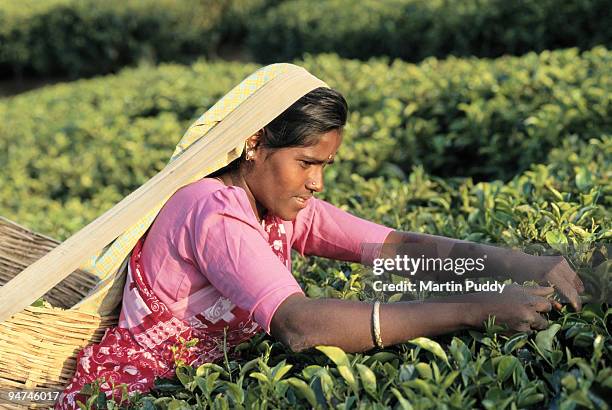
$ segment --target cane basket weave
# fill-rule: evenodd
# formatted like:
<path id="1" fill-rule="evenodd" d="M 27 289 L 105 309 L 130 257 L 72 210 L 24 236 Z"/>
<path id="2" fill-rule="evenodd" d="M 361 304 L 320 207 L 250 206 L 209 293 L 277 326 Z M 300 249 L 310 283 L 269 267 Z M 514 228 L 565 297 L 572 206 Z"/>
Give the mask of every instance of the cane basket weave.
<path id="1" fill-rule="evenodd" d="M 74 375 L 77 353 L 88 344 L 99 341 L 107 328 L 116 325 L 119 315 L 99 316 L 68 309 L 82 299 L 96 283 L 97 279 L 77 269 L 45 294 L 43 298 L 53 307 L 29 307 L 0 323 L 0 390 L 23 390 L 50 389 L 62 391 Z M 29 265 L 57 246 L 59 242 L 32 231 L 0 216 L 0 287 Z M 22 401 L 18 403 L 34 408 L 49 407 L 35 402 Z M 7 407 L 7 403 L 0 403 L 0 408 Z"/>

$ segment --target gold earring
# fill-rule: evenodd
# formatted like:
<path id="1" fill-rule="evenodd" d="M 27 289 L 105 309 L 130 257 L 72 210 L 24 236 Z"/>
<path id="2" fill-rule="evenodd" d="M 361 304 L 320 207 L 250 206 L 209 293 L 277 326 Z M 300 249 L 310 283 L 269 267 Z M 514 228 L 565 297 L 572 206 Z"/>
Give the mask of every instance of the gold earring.
<path id="1" fill-rule="evenodd" d="M 246 156 L 246 160 L 249 161 L 253 160 L 254 154 L 253 150 L 247 150 Z"/>

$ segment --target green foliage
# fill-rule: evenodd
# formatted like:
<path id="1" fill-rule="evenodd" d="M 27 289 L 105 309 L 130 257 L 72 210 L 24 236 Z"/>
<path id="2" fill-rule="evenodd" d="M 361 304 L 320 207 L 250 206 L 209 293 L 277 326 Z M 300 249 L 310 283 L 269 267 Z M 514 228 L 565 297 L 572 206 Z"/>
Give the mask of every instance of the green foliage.
<path id="1" fill-rule="evenodd" d="M 224 0 L 225 9 L 221 20 L 217 28 L 221 35 L 221 47 L 228 44 L 243 45 L 253 22 L 261 18 L 266 11 L 275 7 L 286 0 Z"/>
<path id="2" fill-rule="evenodd" d="M 521 333 L 511 336 L 500 336 L 494 332 L 494 324 L 482 331 L 464 331 L 439 338 L 439 342 L 423 338 L 377 352 L 347 354 L 337 347 L 321 346 L 308 354 L 290 352 L 280 343 L 260 335 L 239 346 L 242 358 L 229 361 L 224 366 L 208 363 L 196 368 L 181 365 L 174 380 L 157 379 L 155 389 L 146 395 L 136 394 L 129 398 L 129 405 L 135 407 L 171 409 L 180 408 L 294 408 L 298 409 L 353 408 L 451 409 L 472 408 L 479 403 L 486 409 L 545 408 L 575 409 L 579 406 L 597 409 L 608 409 L 605 398 L 611 382 L 612 340 L 606 325 L 612 309 L 602 310 L 599 306 L 587 305 L 581 313 L 551 313 L 552 326 L 532 336 Z M 91 394 L 89 401 L 103 404 L 103 408 L 117 408 L 114 400 L 105 400 L 95 384 L 84 390 Z M 121 393 L 116 400 L 126 405 Z"/>
<path id="3" fill-rule="evenodd" d="M 554 0 L 531 1 L 477 0 L 405 0 L 365 1 L 337 0 L 325 1 L 293 0 L 268 10 L 264 17 L 253 21 L 249 31 L 248 45 L 260 62 L 289 60 L 307 53 L 335 52 L 344 57 L 364 59 L 384 55 L 409 61 L 419 61 L 429 56 L 444 57 L 449 55 L 462 56 L 496 57 L 505 54 L 521 54 L 531 51 L 572 47 L 587 49 L 597 45 L 612 45 L 612 29 L 609 24 L 608 3 L 603 0 L 574 0 L 561 2 Z"/>
<path id="4" fill-rule="evenodd" d="M 417 66 L 397 61 L 390 67 L 383 61 L 372 61 L 368 64 L 326 55 L 298 62 L 346 95 L 351 107 L 351 114 L 337 164 L 328 171 L 330 181 L 351 183 L 353 173 L 364 177 L 385 176 L 407 181 L 414 165 L 422 165 L 425 171 L 440 176 L 471 176 L 478 180 L 491 177 L 508 179 L 532 164 L 545 161 L 548 150 L 567 141 L 578 141 L 612 134 L 609 71 L 611 52 L 598 48 L 580 55 L 574 50 L 531 54 L 521 58 L 507 57 L 492 61 L 471 59 L 428 60 Z M 0 101 L 0 214 L 63 240 L 141 185 L 165 165 L 174 147 L 189 123 L 258 66 L 201 62 L 189 66 L 167 65 L 126 70 L 118 75 L 54 86 Z M 582 188 L 592 187 L 596 182 L 585 164 L 577 177 Z M 570 168 L 559 170 L 569 175 L 574 171 Z"/>
<path id="5" fill-rule="evenodd" d="M 350 0 L 317 1 L 251 0 L 128 0 L 124 1 L 64 0 L 25 0 L 20 2 L 0 1 L 0 75 L 66 75 L 73 78 L 111 72 L 139 62 L 187 61 L 197 56 L 215 56 L 221 45 L 231 44 L 242 45 L 261 63 L 290 60 L 308 53 L 334 52 L 344 57 L 364 59 L 380 55 L 416 62 L 428 57 L 464 56 L 495 57 L 505 54 L 522 54 L 532 51 L 572 47 L 583 49 L 612 44 L 612 30 L 608 20 L 608 4 L 603 0 L 541 1 L 463 0 L 457 1 L 395 0 L 354 2 Z"/>
<path id="6" fill-rule="evenodd" d="M 305 65 L 345 94 L 351 105 L 352 113 L 345 135 L 344 149 L 339 157 L 354 162 L 351 171 L 364 176 L 383 175 L 403 178 L 413 165 L 423 165 L 428 171 L 441 176 L 472 176 L 479 180 L 493 178 L 508 179 L 527 168 L 530 164 L 543 161 L 548 151 L 575 133 L 584 140 L 612 132 L 610 93 L 612 78 L 609 74 L 612 54 L 602 48 L 579 54 L 575 49 L 491 60 L 449 58 L 443 61 L 428 59 L 417 66 L 395 60 L 390 66 L 384 60 L 365 63 L 343 60 L 331 55 L 305 59 Z"/>
<path id="7" fill-rule="evenodd" d="M 238 35 L 244 32 L 248 14 L 268 6 L 268 1 L 246 2 L 242 0 L 219 1 L 211 0 L 136 0 L 114 1 L 74 0 L 49 0 L 35 1 L 30 0 L 23 2 L 0 2 L 0 74 L 65 75 L 73 77 L 85 76 L 116 71 L 126 65 L 131 65 L 139 62 L 186 61 L 196 56 L 213 55 L 225 37 Z"/>

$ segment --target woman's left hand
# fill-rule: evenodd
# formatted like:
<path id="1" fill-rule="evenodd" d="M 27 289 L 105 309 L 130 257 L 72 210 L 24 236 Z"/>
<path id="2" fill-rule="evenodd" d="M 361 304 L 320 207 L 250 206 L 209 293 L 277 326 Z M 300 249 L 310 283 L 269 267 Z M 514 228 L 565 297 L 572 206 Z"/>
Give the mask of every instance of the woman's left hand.
<path id="1" fill-rule="evenodd" d="M 433 235 L 411 232 L 395 231 L 390 233 L 385 241 L 385 245 L 403 244 L 408 245 L 421 244 L 427 249 L 432 249 L 434 244 L 439 257 L 468 258 L 482 258 L 483 255 L 488 256 L 486 276 L 493 277 L 501 276 L 510 277 L 520 283 L 526 281 L 535 281 L 544 286 L 548 286 L 547 282 L 555 288 L 564 299 L 569 301 L 576 311 L 581 311 L 582 305 L 579 294 L 585 291 L 583 283 L 577 274 L 562 256 L 534 256 L 521 251 L 481 244 Z M 387 250 L 384 257 L 392 258 L 399 251 L 391 245 Z M 554 308 L 561 309 L 561 303 L 551 299 Z M 445 249 L 440 257 L 440 249 Z M 421 249 L 419 249 L 417 253 L 421 255 Z M 418 255 L 412 257 L 418 258 Z M 449 279 L 453 277 L 449 275 Z"/>
<path id="2" fill-rule="evenodd" d="M 542 268 L 538 269 L 539 273 L 536 273 L 532 279 L 541 283 L 546 282 L 550 283 L 562 296 L 568 299 L 575 311 L 581 311 L 582 305 L 579 294 L 585 291 L 584 284 L 575 271 L 571 268 L 566 259 L 561 256 L 538 256 L 536 261 Z M 559 310 L 561 306 L 557 301 L 553 301 L 554 307 Z"/>

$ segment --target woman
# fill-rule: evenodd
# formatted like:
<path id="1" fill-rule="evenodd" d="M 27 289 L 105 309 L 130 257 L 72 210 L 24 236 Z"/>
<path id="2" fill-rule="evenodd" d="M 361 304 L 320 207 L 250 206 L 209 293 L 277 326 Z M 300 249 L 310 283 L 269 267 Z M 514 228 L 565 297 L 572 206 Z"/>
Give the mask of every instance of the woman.
<path id="1" fill-rule="evenodd" d="M 430 256 L 467 257 L 488 254 L 488 274 L 508 273 L 518 280 L 531 279 L 550 282 L 580 310 L 578 291 L 582 291 L 582 283 L 563 258 L 533 256 L 437 236 L 397 231 L 356 217 L 314 197 L 324 189 L 323 178 L 325 168 L 333 163 L 341 143 L 348 110 L 346 101 L 337 91 L 322 86 L 306 94 L 262 129 L 247 138 L 243 155 L 222 169 L 177 191 L 164 206 L 146 235 L 139 241 L 131 255 L 119 326 L 108 330 L 100 344 L 86 347 L 79 355 L 77 373 L 55 408 L 75 408 L 82 385 L 104 378 L 101 390 L 120 398 L 120 390 L 112 387 L 126 382 L 129 392 L 151 390 L 155 377 L 171 377 L 177 361 L 196 365 L 220 359 L 223 353 L 262 330 L 297 351 L 320 345 L 335 345 L 351 353 L 403 342 L 418 336 L 432 336 L 468 327 L 480 327 L 490 314 L 513 330 L 528 331 L 546 328 L 547 322 L 540 314 L 560 305 L 547 297 L 554 291 L 552 287 L 511 287 L 500 295 L 483 293 L 440 298 L 438 303 L 406 302 L 386 304 L 307 298 L 291 273 L 290 249 L 304 254 L 371 264 L 375 258 L 395 255 L 405 246 L 419 254 L 426 246 Z M 193 347 L 181 341 L 198 339 Z M 363 244 L 384 244 L 381 249 Z"/>

